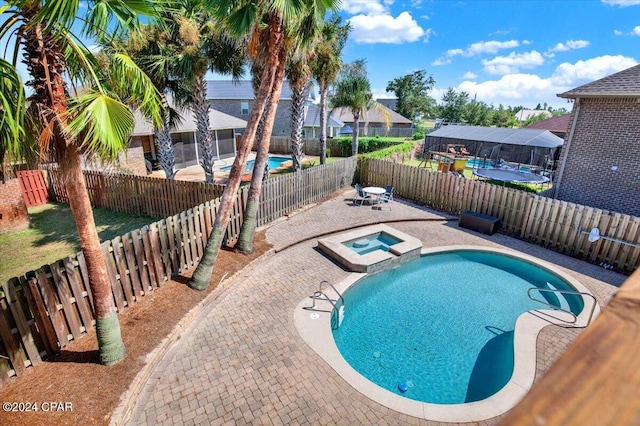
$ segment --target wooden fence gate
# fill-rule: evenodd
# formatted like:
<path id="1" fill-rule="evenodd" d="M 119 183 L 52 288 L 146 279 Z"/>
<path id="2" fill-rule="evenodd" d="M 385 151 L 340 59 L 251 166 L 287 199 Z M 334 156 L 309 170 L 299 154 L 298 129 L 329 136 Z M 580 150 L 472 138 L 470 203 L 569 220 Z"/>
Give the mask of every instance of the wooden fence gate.
<path id="1" fill-rule="evenodd" d="M 43 171 L 39 170 L 23 170 L 17 172 L 17 176 L 26 207 L 38 206 L 47 203 L 49 199 L 49 188 L 44 176 Z"/>

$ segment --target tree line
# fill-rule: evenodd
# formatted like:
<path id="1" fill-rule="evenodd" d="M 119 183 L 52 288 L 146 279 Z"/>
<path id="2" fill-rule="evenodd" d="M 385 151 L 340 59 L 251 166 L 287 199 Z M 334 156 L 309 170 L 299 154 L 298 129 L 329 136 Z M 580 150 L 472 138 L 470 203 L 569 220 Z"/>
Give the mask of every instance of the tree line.
<path id="1" fill-rule="evenodd" d="M 426 118 L 437 118 L 454 123 L 462 123 L 480 126 L 511 127 L 525 126 L 545 119 L 550 115 L 554 116 L 568 113 L 567 109 L 563 108 L 555 109 L 544 103 L 544 105 L 537 104 L 535 110 L 541 113 L 532 115 L 523 122 L 518 121 L 515 114 L 526 108 L 522 105 L 514 107 L 509 106 L 505 107 L 501 104 L 497 106 L 472 98 L 468 92 L 460 91 L 450 88 L 444 93 L 439 103 L 427 93 L 434 88 L 435 81 L 432 76 L 427 76 L 426 70 L 419 70 L 409 74 L 396 78 L 389 82 L 386 88 L 386 92 L 393 92 L 397 99 L 397 105 L 395 111 L 407 118 L 417 121 Z"/>

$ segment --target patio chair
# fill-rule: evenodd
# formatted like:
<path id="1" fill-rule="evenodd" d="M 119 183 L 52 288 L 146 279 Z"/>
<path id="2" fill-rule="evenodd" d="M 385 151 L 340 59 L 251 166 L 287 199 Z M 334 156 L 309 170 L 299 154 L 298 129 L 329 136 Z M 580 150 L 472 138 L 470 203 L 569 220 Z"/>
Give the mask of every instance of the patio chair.
<path id="1" fill-rule="evenodd" d="M 393 186 L 391 185 L 389 185 L 385 187 L 385 194 L 382 194 L 388 197 L 390 201 L 393 201 Z"/>
<path id="2" fill-rule="evenodd" d="M 384 194 L 380 195 L 380 196 L 377 201 L 376 206 L 378 210 L 382 210 L 383 206 L 386 206 L 390 211 L 391 209 L 391 204 L 393 200 L 392 192 L 385 192 Z"/>
<path id="3" fill-rule="evenodd" d="M 356 192 L 354 196 L 353 201 L 354 204 L 358 204 L 358 200 L 361 203 L 358 205 L 364 205 L 362 204 L 366 201 L 370 202 L 371 196 L 371 195 L 365 193 L 362 189 L 361 185 L 356 183 L 354 186 Z"/>

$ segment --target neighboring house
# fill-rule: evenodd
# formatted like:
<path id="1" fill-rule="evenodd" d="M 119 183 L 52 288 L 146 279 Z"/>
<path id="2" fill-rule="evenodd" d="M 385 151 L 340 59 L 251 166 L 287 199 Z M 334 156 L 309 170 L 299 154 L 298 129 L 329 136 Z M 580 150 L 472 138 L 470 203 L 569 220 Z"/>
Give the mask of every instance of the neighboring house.
<path id="1" fill-rule="evenodd" d="M 212 108 L 219 111 L 246 121 L 253 106 L 254 102 L 254 92 L 251 80 L 233 81 L 225 81 L 217 80 L 207 82 L 207 97 Z M 292 91 L 287 81 L 284 81 L 271 136 L 281 136 L 290 137 L 291 133 L 291 113 Z M 311 102 L 314 98 L 314 92 L 310 89 L 307 102 Z"/>
<path id="2" fill-rule="evenodd" d="M 320 120 L 320 109 L 318 105 L 310 104 L 306 107 L 305 114 L 305 119 L 303 127 L 303 138 L 319 138 Z M 327 121 L 327 137 L 337 137 L 344 125 L 340 120 L 335 119 L 333 114 L 329 111 Z"/>
<path id="3" fill-rule="evenodd" d="M 569 128 L 563 150 L 563 161 L 555 180 L 555 197 L 559 199 L 640 217 L 640 65 L 638 65 L 560 94 L 561 98 L 574 99 Z"/>
<path id="4" fill-rule="evenodd" d="M 534 123 L 524 127 L 524 128 L 531 129 L 547 130 L 559 137 L 564 139 L 569 128 L 570 114 L 563 114 L 565 115 L 554 116 L 550 118 Z"/>
<path id="5" fill-rule="evenodd" d="M 377 108 L 372 108 L 364 112 L 361 116 L 359 122 L 360 131 L 359 136 L 410 136 L 414 133 L 413 124 L 411 120 L 404 117 L 381 104 L 378 104 Z M 347 108 L 336 108 L 333 112 L 333 116 L 338 120 L 352 128 L 353 128 L 354 121 L 352 112 Z M 386 123 L 388 118 L 390 128 L 387 130 Z"/>
<path id="6" fill-rule="evenodd" d="M 516 119 L 521 123 L 525 122 L 526 121 L 530 118 L 534 116 L 537 116 L 542 115 L 546 118 L 552 116 L 551 112 L 550 112 L 546 110 L 536 110 L 522 109 L 515 114 Z"/>
<path id="7" fill-rule="evenodd" d="M 197 124 L 193 112 L 189 110 L 179 110 L 182 120 L 170 133 L 173 143 L 176 170 L 199 164 L 201 154 L 196 143 L 196 136 Z M 236 151 L 235 136 L 246 128 L 246 121 L 210 108 L 209 113 L 210 130 L 212 135 L 214 155 L 221 159 L 235 156 Z M 145 158 L 152 163 L 154 169 L 159 168 L 157 164 L 157 157 L 154 133 L 154 129 L 150 121 L 143 118 L 138 111 L 134 115 L 136 119 L 131 146 L 142 146 Z"/>
<path id="8" fill-rule="evenodd" d="M 379 98 L 375 100 L 381 104 L 390 109 L 395 111 L 397 104 L 398 99 L 396 98 Z"/>

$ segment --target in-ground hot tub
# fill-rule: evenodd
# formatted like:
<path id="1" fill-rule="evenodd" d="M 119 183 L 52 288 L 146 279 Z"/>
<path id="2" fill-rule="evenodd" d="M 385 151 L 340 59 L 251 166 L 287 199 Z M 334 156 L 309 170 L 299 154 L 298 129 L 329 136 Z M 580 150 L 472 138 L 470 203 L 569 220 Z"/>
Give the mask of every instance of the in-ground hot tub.
<path id="1" fill-rule="evenodd" d="M 422 245 L 420 240 L 389 226 L 380 224 L 342 233 L 338 235 L 318 240 L 318 248 L 324 253 L 345 267 L 348 271 L 371 273 L 391 268 L 420 256 Z"/>

